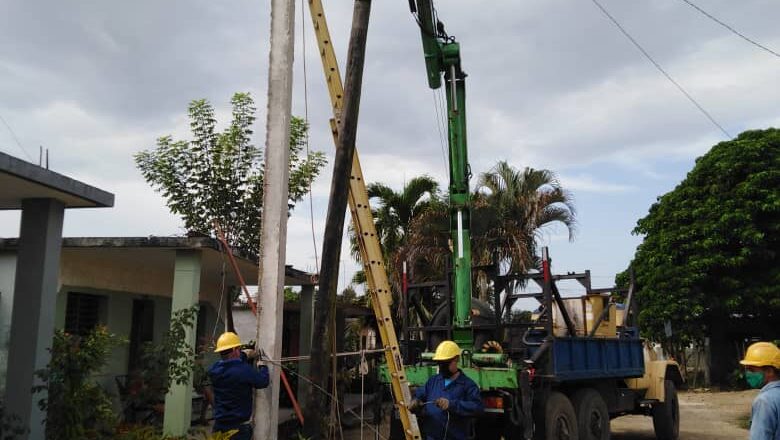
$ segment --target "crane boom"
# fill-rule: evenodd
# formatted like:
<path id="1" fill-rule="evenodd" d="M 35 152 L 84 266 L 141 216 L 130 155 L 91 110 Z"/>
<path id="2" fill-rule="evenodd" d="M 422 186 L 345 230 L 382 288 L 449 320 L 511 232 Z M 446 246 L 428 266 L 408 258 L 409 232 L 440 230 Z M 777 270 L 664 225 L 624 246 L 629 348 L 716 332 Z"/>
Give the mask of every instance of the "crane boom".
<path id="1" fill-rule="evenodd" d="M 453 337 L 460 346 L 470 349 L 473 343 L 473 336 L 470 326 L 472 271 L 470 223 L 470 192 L 469 183 L 471 172 L 468 157 L 466 125 L 465 90 L 465 79 L 467 75 L 461 69 L 460 47 L 453 37 L 447 35 L 443 24 L 437 19 L 435 9 L 431 0 L 410 0 L 410 7 L 417 20 L 421 34 L 429 86 L 433 89 L 440 89 L 444 77 L 447 103 L 449 159 L 449 203 L 450 237 L 452 244 L 452 265 L 454 273 L 454 296 Z"/>
<path id="2" fill-rule="evenodd" d="M 377 320 L 380 337 L 385 348 L 386 362 L 391 382 L 394 399 L 404 428 L 406 440 L 420 440 L 421 438 L 416 416 L 409 411 L 408 406 L 412 399 L 392 318 L 391 310 L 392 296 L 380 243 L 376 230 L 357 151 L 355 151 L 351 171 L 348 201 L 355 234 L 358 243 L 372 306 Z M 343 103 L 344 89 L 321 0 L 309 0 L 309 9 L 313 23 L 331 102 L 334 117 L 330 121 L 334 142 L 338 139 L 338 124 Z"/>

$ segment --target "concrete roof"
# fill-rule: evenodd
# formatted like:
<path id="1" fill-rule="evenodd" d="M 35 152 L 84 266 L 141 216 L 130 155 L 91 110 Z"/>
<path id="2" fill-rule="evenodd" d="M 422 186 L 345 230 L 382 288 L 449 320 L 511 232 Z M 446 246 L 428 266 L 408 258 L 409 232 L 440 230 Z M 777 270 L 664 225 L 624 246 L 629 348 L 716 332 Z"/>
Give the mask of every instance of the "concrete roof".
<path id="1" fill-rule="evenodd" d="M 114 195 L 105 191 L 49 170 L 0 152 L 0 210 L 21 209 L 21 200 L 35 198 L 50 198 L 58 200 L 65 204 L 65 208 L 104 207 L 111 207 L 114 203 Z"/>
<path id="2" fill-rule="evenodd" d="M 136 265 L 143 260 L 148 264 L 153 264 L 156 260 L 160 266 L 166 258 L 160 251 L 170 251 L 178 249 L 201 249 L 205 251 L 204 268 L 207 272 L 218 272 L 223 265 L 221 245 L 216 239 L 208 237 L 150 237 L 79 237 L 63 238 L 62 249 L 64 254 L 79 251 L 90 251 L 96 258 L 123 261 L 128 265 Z M 257 259 L 234 250 L 233 254 L 245 281 L 249 285 L 257 284 L 258 270 Z M 311 285 L 315 284 L 313 275 L 286 265 L 285 276 L 285 284 L 291 286 Z M 18 238 L 0 239 L 0 251 L 7 250 L 16 250 L 18 243 Z M 229 262 L 224 259 L 229 277 L 233 277 Z"/>

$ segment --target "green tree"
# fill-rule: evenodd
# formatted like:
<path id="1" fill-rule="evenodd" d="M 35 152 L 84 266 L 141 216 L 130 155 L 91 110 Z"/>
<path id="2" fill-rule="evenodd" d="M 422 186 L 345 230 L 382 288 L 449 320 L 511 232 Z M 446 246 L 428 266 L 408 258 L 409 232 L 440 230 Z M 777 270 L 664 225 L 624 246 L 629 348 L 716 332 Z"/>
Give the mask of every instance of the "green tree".
<path id="1" fill-rule="evenodd" d="M 398 288 L 400 280 L 396 270 L 397 256 L 398 252 L 405 243 L 409 234 L 413 220 L 435 203 L 439 194 L 439 185 L 433 178 L 423 175 L 414 178 L 405 184 L 401 191 L 396 191 L 383 183 L 372 183 L 367 186 L 368 195 L 375 206 L 372 211 L 376 228 L 380 241 L 391 281 Z M 353 258 L 360 259 L 357 242 L 352 227 L 349 227 Z M 365 274 L 360 270 L 352 281 L 360 283 L 365 282 Z"/>
<path id="2" fill-rule="evenodd" d="M 780 313 L 780 267 L 778 260 L 780 241 L 780 129 L 745 131 L 733 140 L 719 143 L 697 160 L 695 166 L 675 189 L 657 199 L 645 217 L 639 220 L 633 233 L 645 236 L 632 261 L 639 290 L 640 322 L 644 335 L 654 340 L 670 342 L 682 346 L 702 339 L 736 319 L 742 319 L 777 332 L 777 320 Z M 663 324 L 667 321 L 671 322 L 674 335 L 671 341 L 666 340 Z M 625 273 L 618 276 L 618 281 L 627 279 Z"/>
<path id="3" fill-rule="evenodd" d="M 503 270 L 522 273 L 537 266 L 536 241 L 547 226 L 556 223 L 563 224 L 572 239 L 575 226 L 575 209 L 571 194 L 561 186 L 552 171 L 529 168 L 518 170 L 502 160 L 491 170 L 481 175 L 476 189 L 472 196 L 471 225 L 473 265 L 491 264 L 495 255 L 501 263 Z M 406 257 L 414 262 L 418 275 L 441 278 L 450 256 L 449 239 L 449 211 L 445 201 L 437 200 L 424 214 L 414 221 L 409 245 L 405 251 Z"/>
<path id="4" fill-rule="evenodd" d="M 561 224 L 566 228 L 570 240 L 574 238 L 575 226 L 575 210 L 572 194 L 563 188 L 552 171 L 527 167 L 521 170 L 516 169 L 504 161 L 500 161 L 491 171 L 482 174 L 474 197 L 475 213 L 472 227 L 475 231 L 476 246 L 473 259 L 481 264 L 489 263 L 495 252 L 508 271 L 523 273 L 538 266 L 536 241 L 548 225 Z"/>
<path id="5" fill-rule="evenodd" d="M 214 236 L 213 221 L 217 219 L 231 245 L 253 254 L 258 255 L 260 222 L 262 209 L 264 163 L 261 151 L 251 143 L 255 113 L 254 101 L 248 93 L 235 93 L 232 98 L 232 119 L 229 126 L 222 132 L 217 132 L 214 107 L 204 99 L 192 101 L 188 107 L 192 141 L 175 140 L 169 135 L 158 138 L 156 148 L 137 153 L 134 157 L 137 166 L 148 183 L 165 197 L 170 211 L 182 217 L 186 229 Z M 318 152 L 301 155 L 306 142 L 308 127 L 302 119 L 293 117 L 291 121 L 290 152 L 289 205 L 290 209 L 303 197 L 325 163 L 324 153 Z"/>

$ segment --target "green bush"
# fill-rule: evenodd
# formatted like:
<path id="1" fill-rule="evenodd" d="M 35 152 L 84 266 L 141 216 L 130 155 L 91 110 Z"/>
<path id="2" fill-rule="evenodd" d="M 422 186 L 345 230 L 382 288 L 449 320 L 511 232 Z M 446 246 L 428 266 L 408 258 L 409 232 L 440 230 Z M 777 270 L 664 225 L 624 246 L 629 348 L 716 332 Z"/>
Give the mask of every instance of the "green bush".
<path id="1" fill-rule="evenodd" d="M 46 440 L 75 440 L 111 438 L 119 418 L 114 411 L 111 396 L 101 386 L 94 382 L 93 378 L 106 364 L 112 349 L 127 342 L 121 338 L 108 332 L 105 327 L 98 327 L 85 336 L 72 335 L 60 330 L 55 331 L 51 350 L 51 359 L 46 368 L 36 371 L 36 375 L 43 383 L 34 388 L 34 393 L 46 391 L 47 395 L 38 402 L 39 407 L 46 412 Z"/>
<path id="2" fill-rule="evenodd" d="M 26 433 L 27 429 L 23 426 L 20 418 L 16 415 L 7 413 L 5 407 L 4 402 L 0 401 L 0 440 L 11 440 Z"/>

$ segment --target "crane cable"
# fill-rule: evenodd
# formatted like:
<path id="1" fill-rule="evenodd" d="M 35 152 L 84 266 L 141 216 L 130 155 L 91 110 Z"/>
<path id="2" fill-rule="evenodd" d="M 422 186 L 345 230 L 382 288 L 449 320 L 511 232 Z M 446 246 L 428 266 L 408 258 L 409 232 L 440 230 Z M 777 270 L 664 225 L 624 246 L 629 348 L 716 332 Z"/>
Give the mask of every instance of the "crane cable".
<path id="1" fill-rule="evenodd" d="M 639 43 L 636 39 L 632 37 L 624 27 L 618 22 L 616 18 L 611 15 L 598 0 L 591 0 L 602 12 L 631 42 L 656 68 L 660 72 L 714 125 L 725 135 L 728 140 L 734 137 L 722 127 L 706 109 L 674 79 Z"/>

